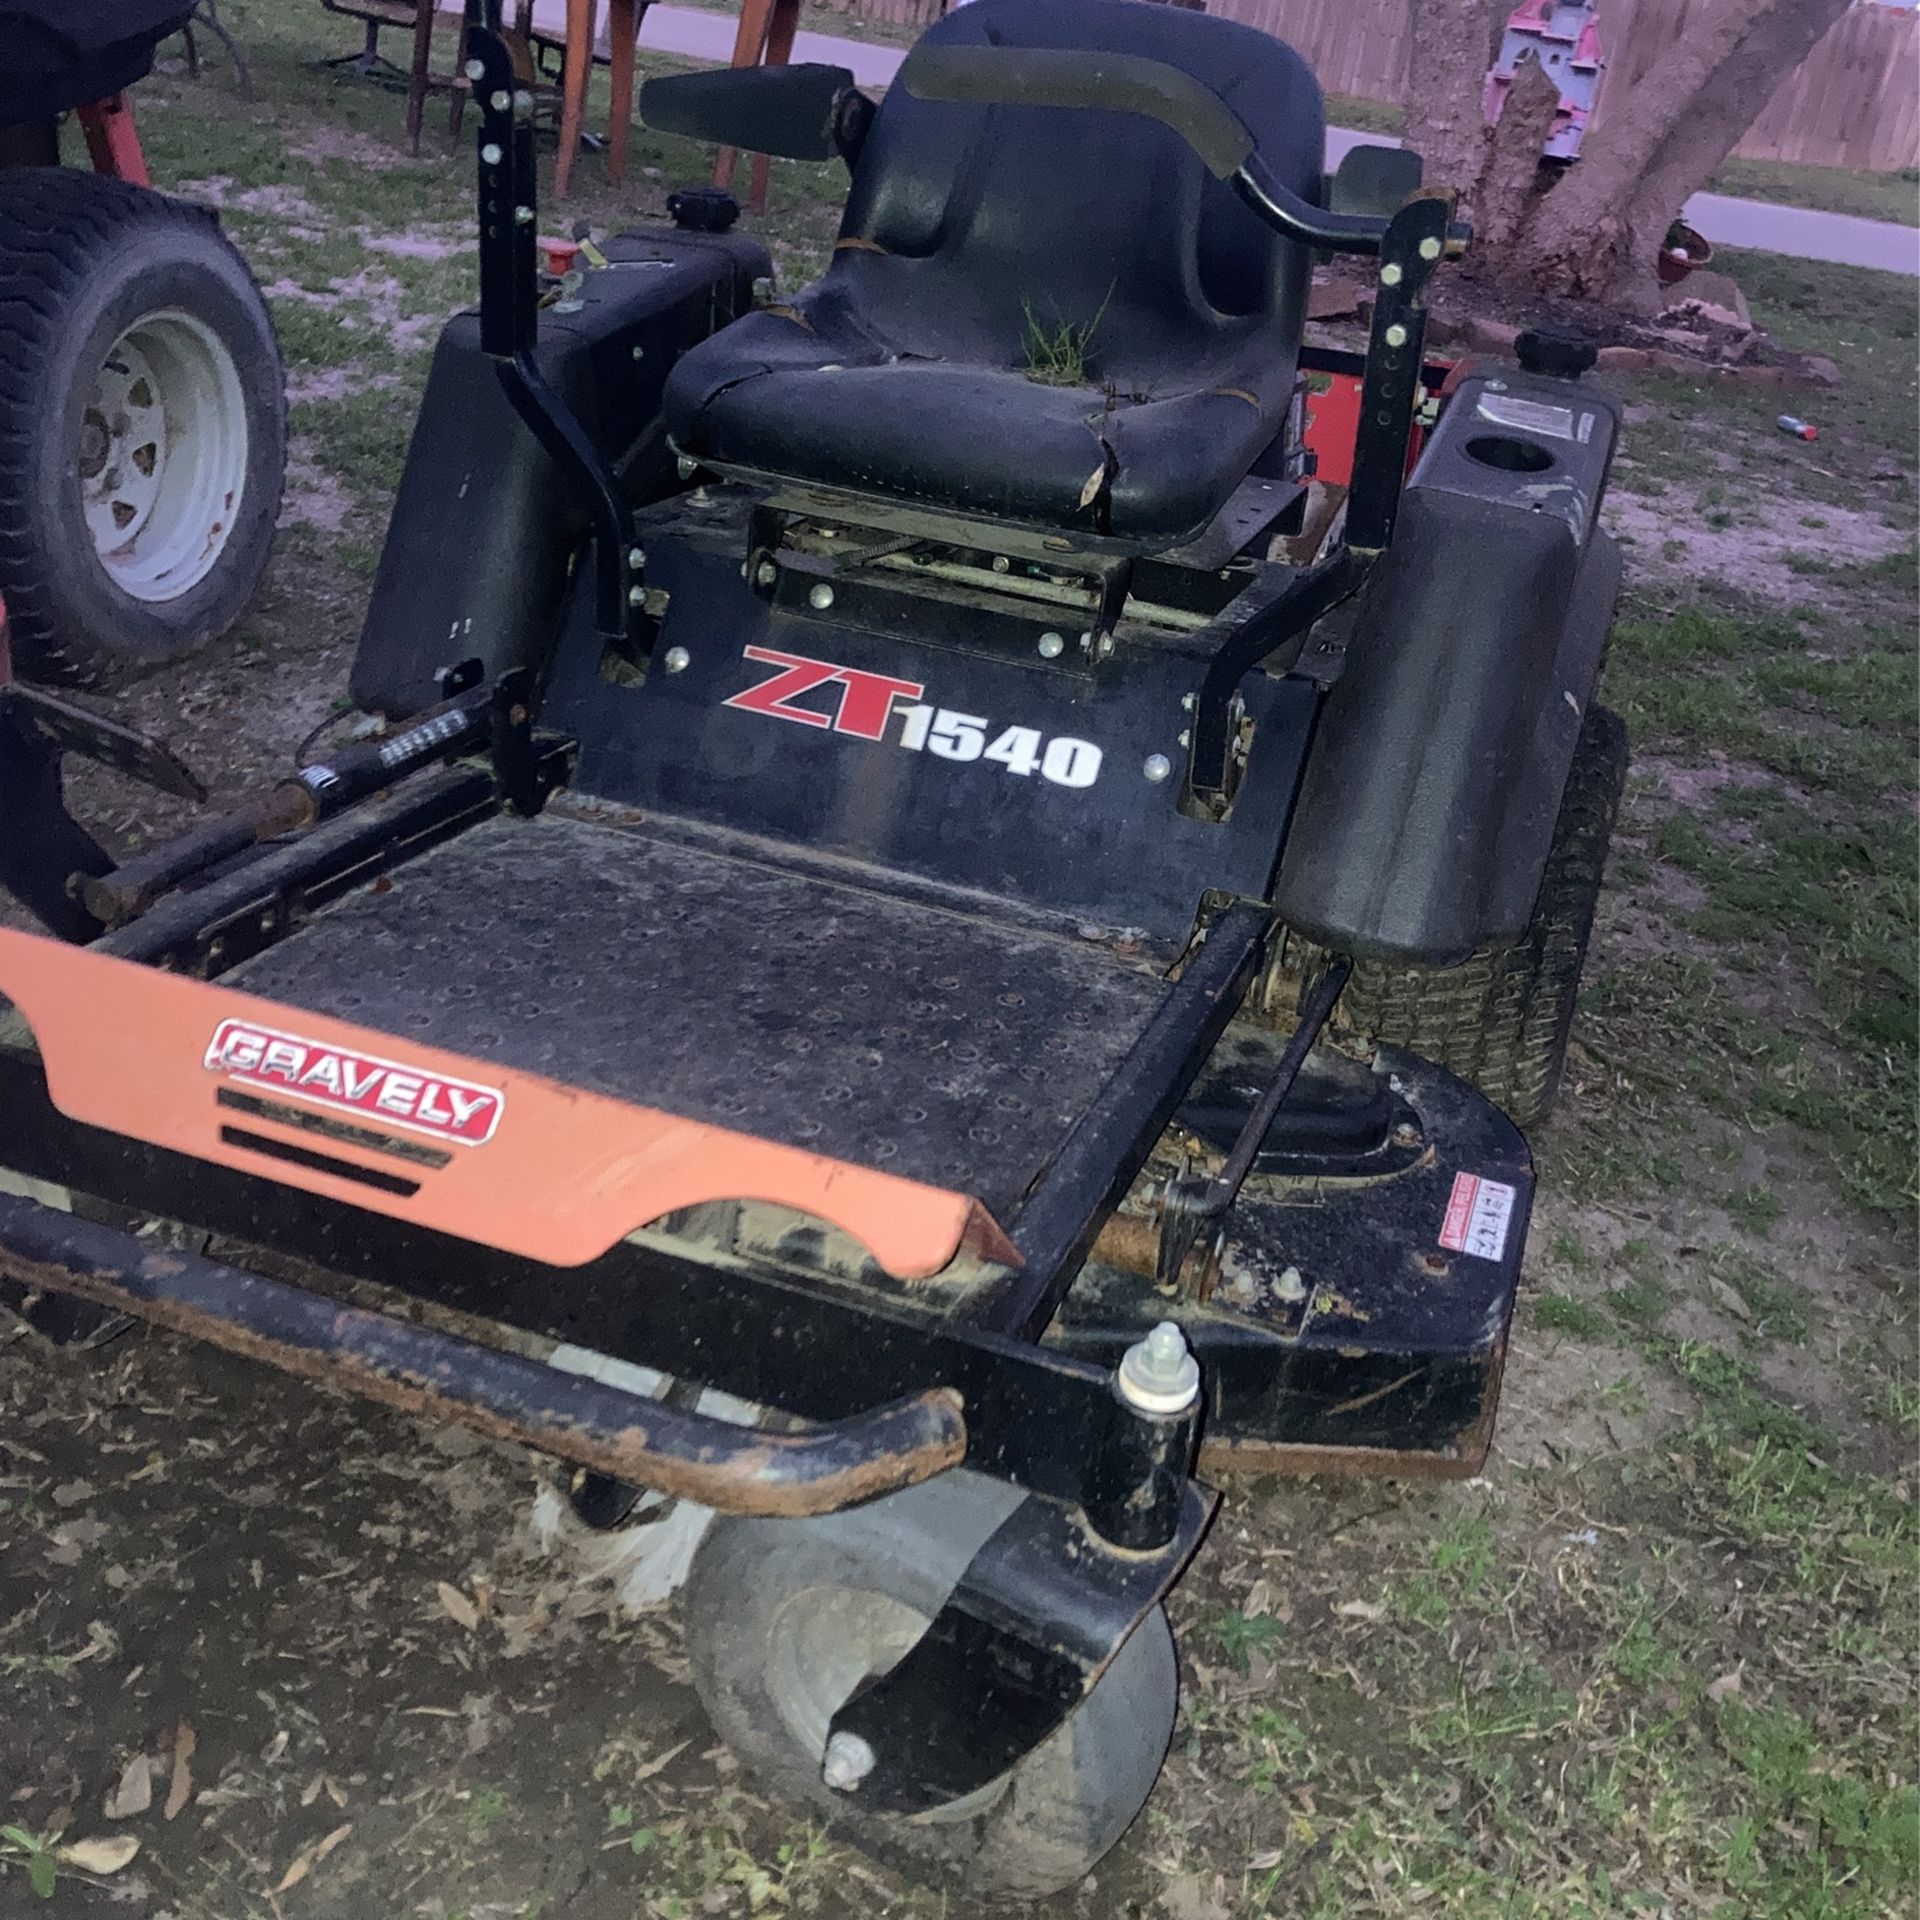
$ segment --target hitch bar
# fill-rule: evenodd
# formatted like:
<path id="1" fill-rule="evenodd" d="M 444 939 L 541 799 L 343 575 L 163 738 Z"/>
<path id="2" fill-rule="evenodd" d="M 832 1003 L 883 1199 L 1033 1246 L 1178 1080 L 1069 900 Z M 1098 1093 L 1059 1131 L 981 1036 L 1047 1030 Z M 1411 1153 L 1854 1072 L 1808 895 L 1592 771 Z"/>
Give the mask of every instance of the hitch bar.
<path id="1" fill-rule="evenodd" d="M 962 1463 L 968 1441 L 960 1393 L 947 1386 L 919 1392 L 858 1415 L 784 1433 L 744 1427 L 634 1394 L 460 1337 L 356 1307 L 189 1253 L 176 1251 L 22 1197 L 0 1193 L 0 1275 L 30 1289 L 69 1294 L 408 1413 L 520 1443 L 620 1481 L 648 1487 L 732 1514 L 803 1519 L 858 1505 L 929 1479 Z"/>

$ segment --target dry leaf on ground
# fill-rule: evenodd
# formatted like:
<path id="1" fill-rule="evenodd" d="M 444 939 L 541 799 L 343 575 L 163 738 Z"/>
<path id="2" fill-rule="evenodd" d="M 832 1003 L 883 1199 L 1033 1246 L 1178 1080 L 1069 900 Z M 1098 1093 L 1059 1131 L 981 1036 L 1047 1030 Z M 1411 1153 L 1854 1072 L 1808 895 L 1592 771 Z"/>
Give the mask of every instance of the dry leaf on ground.
<path id="1" fill-rule="evenodd" d="M 479 1611 L 473 1602 L 458 1587 L 441 1580 L 436 1589 L 442 1607 L 449 1616 L 469 1632 L 476 1630 L 479 1620 Z"/>
<path id="2" fill-rule="evenodd" d="M 162 1816 L 168 1821 L 173 1821 L 188 1804 L 192 1791 L 190 1763 L 197 1744 L 197 1737 L 192 1726 L 183 1720 L 177 1725 L 173 1747 L 171 1780 Z"/>
<path id="3" fill-rule="evenodd" d="M 127 1762 L 112 1793 L 107 1798 L 104 1809 L 105 1816 L 110 1819 L 126 1819 L 146 1812 L 152 1805 L 152 1776 L 147 1756 L 142 1753 L 134 1756 Z"/>
<path id="4" fill-rule="evenodd" d="M 64 1864 L 83 1872 L 110 1875 L 123 1869 L 139 1853 L 141 1841 L 131 1834 L 98 1837 L 58 1848 L 56 1857 Z"/>

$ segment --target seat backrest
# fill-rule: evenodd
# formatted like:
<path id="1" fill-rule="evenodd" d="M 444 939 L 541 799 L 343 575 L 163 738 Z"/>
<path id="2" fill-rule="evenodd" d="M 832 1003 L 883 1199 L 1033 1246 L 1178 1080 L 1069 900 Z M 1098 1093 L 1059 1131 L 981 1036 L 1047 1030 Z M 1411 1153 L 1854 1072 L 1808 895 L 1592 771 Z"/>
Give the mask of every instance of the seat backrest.
<path id="1" fill-rule="evenodd" d="M 1309 267 L 1306 250 L 1271 232 L 1167 126 L 1127 113 L 919 101 L 897 82 L 878 111 L 858 161 L 825 296 L 839 284 L 896 352 L 1005 365 L 1013 359 L 1030 314 L 1041 327 L 1097 325 L 1090 359 L 1095 378 L 1161 383 L 1181 364 L 1203 378 L 1211 341 L 1224 353 L 1269 330 L 1288 348 L 1299 341 Z M 1302 59 L 1282 42 L 1249 27 L 1145 0 L 977 0 L 950 13 L 923 37 L 928 44 L 1021 46 L 1134 54 L 1169 63 L 1215 88 L 1237 112 L 1279 181 L 1315 204 L 1322 198 L 1324 131 L 1321 91 Z"/>

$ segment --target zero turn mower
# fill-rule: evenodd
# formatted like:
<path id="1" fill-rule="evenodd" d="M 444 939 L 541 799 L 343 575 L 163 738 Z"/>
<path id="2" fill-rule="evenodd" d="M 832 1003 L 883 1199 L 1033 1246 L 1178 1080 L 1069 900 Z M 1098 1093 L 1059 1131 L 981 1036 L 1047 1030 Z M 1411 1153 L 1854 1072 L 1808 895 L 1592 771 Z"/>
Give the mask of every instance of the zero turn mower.
<path id="1" fill-rule="evenodd" d="M 709 190 L 675 196 L 675 226 L 620 234 L 557 283 L 537 270 L 533 122 L 490 5 L 474 0 L 481 299 L 440 340 L 352 681 L 389 727 L 171 844 L 115 867 L 60 805 L 59 756 L 89 751 L 179 788 L 167 756 L 21 687 L 0 695 L 1 872 L 60 938 L 0 933 L 0 1266 L 41 1312 L 74 1300 L 557 1456 L 588 1519 L 619 1520 L 639 1488 L 708 1510 L 686 1621 L 702 1701 L 743 1761 L 866 1847 L 959 1887 L 1030 1896 L 1073 1882 L 1116 1840 L 1148 1795 L 1175 1723 L 1176 1657 L 1161 1603 L 1207 1532 L 1215 1470 L 1472 1475 L 1486 1457 L 1534 1186 L 1522 1132 L 1552 1099 L 1624 760 L 1620 725 L 1591 703 L 1621 570 L 1597 516 L 1618 426 L 1578 341 L 1531 335 L 1518 366 L 1447 371 L 1422 357 L 1428 286 L 1469 240 L 1445 193 L 1323 179 L 1320 91 L 1289 47 L 1243 25 L 1133 0 L 978 0 L 930 29 L 877 110 L 834 68 L 723 71 L 649 83 L 649 123 L 744 148 L 848 161 L 852 188 L 830 268 L 791 300 L 764 296 L 769 259 Z M 1376 288 L 1365 358 L 1302 345 L 1314 251 L 1365 259 Z M 1308 511 L 1332 475 L 1344 484 L 1344 521 Z"/>

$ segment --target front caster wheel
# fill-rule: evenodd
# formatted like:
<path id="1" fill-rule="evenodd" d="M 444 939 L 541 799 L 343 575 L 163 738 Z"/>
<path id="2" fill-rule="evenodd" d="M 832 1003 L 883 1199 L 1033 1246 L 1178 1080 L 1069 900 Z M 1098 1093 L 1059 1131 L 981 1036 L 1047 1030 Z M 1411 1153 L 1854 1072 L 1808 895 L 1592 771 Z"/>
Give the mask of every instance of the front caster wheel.
<path id="1" fill-rule="evenodd" d="M 862 1682 L 889 1670 L 918 1640 L 974 1554 L 1012 1510 L 1020 1496 L 996 1482 L 958 1472 L 855 1510 L 810 1521 L 720 1519 L 702 1544 L 686 1590 L 686 1622 L 695 1683 L 714 1727 L 742 1762 L 785 1798 L 817 1809 L 860 1847 L 917 1878 L 985 1897 L 1037 1898 L 1076 1883 L 1117 1842 L 1148 1798 L 1171 1739 L 1177 1704 L 1177 1663 L 1171 1630 L 1158 1607 L 1136 1629 L 1074 1716 L 1012 1771 L 964 1799 L 913 1817 L 867 1811 L 860 1806 L 858 1782 L 866 1755 L 827 1749 L 831 1717 Z"/>

